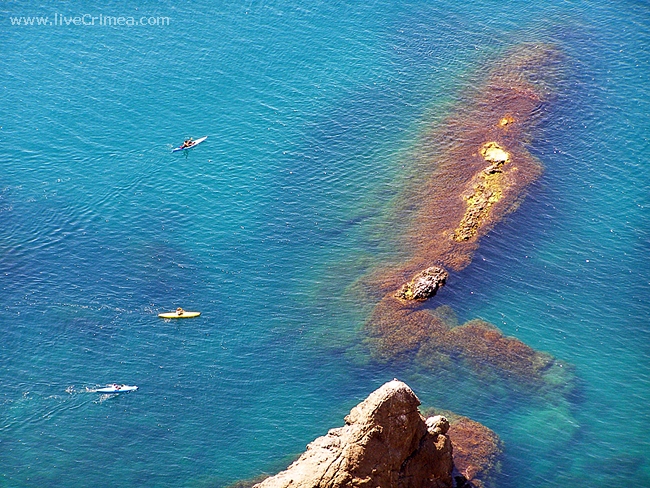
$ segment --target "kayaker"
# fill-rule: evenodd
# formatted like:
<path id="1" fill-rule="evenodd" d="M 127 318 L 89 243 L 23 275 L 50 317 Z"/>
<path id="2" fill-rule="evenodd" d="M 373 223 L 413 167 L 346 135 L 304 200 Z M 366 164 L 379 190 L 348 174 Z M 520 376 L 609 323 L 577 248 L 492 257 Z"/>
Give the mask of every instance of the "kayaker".
<path id="1" fill-rule="evenodd" d="M 184 312 L 184 310 L 180 307 L 179 306 L 176 310 L 176 314 L 179 316 L 183 314 Z"/>
<path id="2" fill-rule="evenodd" d="M 194 143 L 192 138 L 187 139 L 189 140 L 185 140 L 182 146 L 184 148 L 186 148 L 192 146 Z"/>

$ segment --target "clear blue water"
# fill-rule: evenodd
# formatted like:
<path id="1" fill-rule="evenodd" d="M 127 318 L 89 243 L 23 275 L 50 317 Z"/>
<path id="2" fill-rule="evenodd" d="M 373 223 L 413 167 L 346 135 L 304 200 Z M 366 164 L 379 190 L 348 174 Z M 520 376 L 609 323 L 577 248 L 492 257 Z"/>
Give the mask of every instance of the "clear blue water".
<path id="1" fill-rule="evenodd" d="M 281 469 L 313 439 L 340 424 L 345 413 L 372 390 L 396 376 L 408 382 L 425 404 L 464 413 L 494 429 L 506 444 L 498 486 L 650 486 L 649 255 L 648 202 L 650 110 L 650 11 L 644 2 L 474 2 L 370 2 L 366 5 L 297 1 L 197 2 L 187 5 L 140 0 L 135 7 L 112 1 L 95 5 L 73 0 L 53 3 L 3 1 L 0 7 L 0 141 L 0 279 L 0 486 L 218 486 Z M 371 306 L 352 291 L 357 280 L 393 255 L 395 238 L 383 225 L 424 132 L 451 111 L 479 69 L 508 47 L 523 41 L 555 41 L 567 55 L 558 99 L 530 147 L 546 168 L 521 207 L 485 239 L 471 266 L 458 274 L 435 300 L 452 306 L 463 320 L 481 316 L 534 347 L 572 364 L 577 386 L 569 396 L 515 395 L 506 384 L 489 384 L 456 373 L 437 378 L 408 364 L 378 365 L 369 359 L 359 333 Z M 168 26 L 11 26 L 10 16 L 60 15 L 169 16 Z M 110 382 L 138 384 L 138 393 L 105 398 L 84 390 Z M 178 306 L 203 311 L 201 318 L 181 323 L 163 322 L 155 314 Z M 186 158 L 168 151 L 188 135 L 210 137 Z"/>

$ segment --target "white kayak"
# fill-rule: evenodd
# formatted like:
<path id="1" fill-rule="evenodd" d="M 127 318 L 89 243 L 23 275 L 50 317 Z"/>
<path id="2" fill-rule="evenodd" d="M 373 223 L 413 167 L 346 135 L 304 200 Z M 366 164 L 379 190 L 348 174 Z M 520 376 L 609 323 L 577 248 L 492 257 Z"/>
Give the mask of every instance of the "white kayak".
<path id="1" fill-rule="evenodd" d="M 96 392 L 103 393 L 117 393 L 134 391 L 139 390 L 137 386 L 122 385 L 114 384 L 110 384 L 103 388 L 95 390 Z"/>
<path id="2" fill-rule="evenodd" d="M 189 146 L 185 147 L 182 145 L 178 147 L 172 149 L 172 152 L 175 152 L 187 150 L 191 149 L 195 147 L 206 140 L 207 136 L 195 140 L 191 142 L 193 143 Z"/>
<path id="3" fill-rule="evenodd" d="M 190 318 L 194 318 L 199 316 L 202 314 L 199 312 L 193 312 L 181 310 L 182 311 L 167 312 L 158 314 L 158 317 L 166 319 L 175 319 Z"/>

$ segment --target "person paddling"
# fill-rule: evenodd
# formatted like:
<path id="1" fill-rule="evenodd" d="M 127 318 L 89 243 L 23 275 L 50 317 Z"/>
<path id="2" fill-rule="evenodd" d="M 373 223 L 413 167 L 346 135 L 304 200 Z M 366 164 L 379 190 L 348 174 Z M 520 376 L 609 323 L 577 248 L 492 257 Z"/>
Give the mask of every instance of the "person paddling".
<path id="1" fill-rule="evenodd" d="M 191 147 L 194 143 L 193 139 L 190 137 L 189 139 L 185 140 L 182 146 L 180 147 L 184 148 L 187 148 Z"/>

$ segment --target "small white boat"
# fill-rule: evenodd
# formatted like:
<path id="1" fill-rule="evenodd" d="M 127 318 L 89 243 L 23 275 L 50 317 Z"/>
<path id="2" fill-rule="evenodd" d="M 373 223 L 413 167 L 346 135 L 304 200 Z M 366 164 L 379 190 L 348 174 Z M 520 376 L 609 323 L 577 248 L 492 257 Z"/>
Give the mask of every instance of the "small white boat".
<path id="1" fill-rule="evenodd" d="M 182 145 L 178 147 L 172 149 L 172 152 L 175 152 L 187 150 L 191 149 L 195 147 L 206 140 L 208 136 L 204 136 L 204 137 L 192 141 L 191 145 L 187 146 Z"/>
<path id="2" fill-rule="evenodd" d="M 138 390 L 137 386 L 122 385 L 116 384 L 110 384 L 103 388 L 95 390 L 96 392 L 103 393 L 118 393 L 134 391 Z"/>

